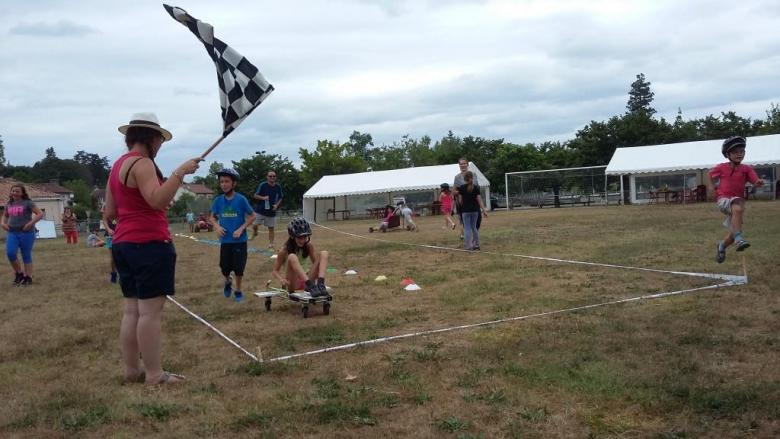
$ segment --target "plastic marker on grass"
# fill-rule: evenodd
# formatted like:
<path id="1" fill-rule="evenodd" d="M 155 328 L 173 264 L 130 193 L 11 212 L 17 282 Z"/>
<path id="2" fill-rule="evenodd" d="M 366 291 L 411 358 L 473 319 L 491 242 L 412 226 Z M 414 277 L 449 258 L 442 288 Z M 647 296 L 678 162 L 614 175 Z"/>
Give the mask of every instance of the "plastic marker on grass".
<path id="1" fill-rule="evenodd" d="M 354 270 L 352 269 L 345 271 L 344 275 L 357 275 L 357 272 Z"/>
<path id="2" fill-rule="evenodd" d="M 380 275 L 375 278 L 375 281 L 379 282 L 382 281 L 386 281 L 387 279 L 387 277 L 383 275 Z"/>
<path id="3" fill-rule="evenodd" d="M 403 288 L 407 291 L 417 291 L 421 290 L 421 287 L 414 283 L 412 283 Z"/>

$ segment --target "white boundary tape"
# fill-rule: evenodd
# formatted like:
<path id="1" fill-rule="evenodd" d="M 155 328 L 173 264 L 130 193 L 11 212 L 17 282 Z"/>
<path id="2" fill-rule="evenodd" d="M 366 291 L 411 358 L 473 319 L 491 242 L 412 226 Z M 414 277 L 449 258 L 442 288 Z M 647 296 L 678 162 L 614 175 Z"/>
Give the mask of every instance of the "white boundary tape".
<path id="1" fill-rule="evenodd" d="M 240 350 L 255 361 L 259 361 L 257 357 L 249 352 L 208 322 L 204 319 L 195 314 L 181 304 L 170 296 L 166 296 L 168 299 L 178 306 L 183 310 L 194 318 L 202 323 L 215 332 L 221 337 L 227 341 L 232 345 Z"/>
<path id="2" fill-rule="evenodd" d="M 587 305 L 514 317 L 507 318 L 478 323 L 461 325 L 431 330 L 410 333 L 373 339 L 315 350 L 297 354 L 286 355 L 265 360 L 267 362 L 283 361 L 301 357 L 313 355 L 340 350 L 350 349 L 356 347 L 413 337 L 424 336 L 447 332 L 474 328 L 521 320 L 589 309 L 641 300 L 649 300 L 654 299 L 708 289 L 715 289 L 735 285 L 734 281 L 730 281 L 725 283 L 670 292 L 665 292 Z"/>
<path id="3" fill-rule="evenodd" d="M 476 252 L 464 249 L 404 242 L 386 240 L 342 231 L 315 223 L 311 223 L 318 227 L 338 233 L 358 238 L 386 243 L 441 250 L 480 254 L 487 254 L 497 256 L 505 256 L 561 263 L 603 267 L 610 268 L 651 272 L 691 276 L 738 282 L 735 284 L 747 283 L 747 276 L 732 275 L 726 274 L 701 273 L 665 270 L 648 268 L 589 262 L 537 256 L 483 251 Z"/>
<path id="4" fill-rule="evenodd" d="M 282 361 L 329 352 L 347 349 L 401 339 L 422 336 L 467 329 L 564 313 L 643 300 L 650 300 L 704 290 L 747 284 L 748 280 L 746 270 L 743 276 L 736 275 L 674 271 L 617 265 L 535 256 L 482 251 L 481 254 L 515 257 L 535 260 L 611 268 L 691 276 L 724 280 L 724 283 L 682 290 L 643 295 L 635 297 L 575 307 L 489 321 L 410 333 L 373 339 L 294 354 L 272 358 L 264 361 L 269 362 Z M 472 252 L 464 249 L 394 241 L 379 239 L 337 230 L 320 224 L 312 223 L 320 228 L 353 237 L 386 243 L 449 251 Z M 204 319 L 193 313 L 170 296 L 166 297 L 193 317 L 214 331 L 221 337 L 255 361 L 262 361 L 242 347 Z M 743 255 L 743 270 L 745 265 Z"/>

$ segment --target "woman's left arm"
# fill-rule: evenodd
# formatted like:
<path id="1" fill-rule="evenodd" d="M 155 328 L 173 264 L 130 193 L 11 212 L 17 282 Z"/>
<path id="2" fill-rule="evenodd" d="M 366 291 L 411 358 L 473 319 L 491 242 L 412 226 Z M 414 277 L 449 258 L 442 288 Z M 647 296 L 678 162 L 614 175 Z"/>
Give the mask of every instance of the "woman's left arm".
<path id="1" fill-rule="evenodd" d="M 480 207 L 481 214 L 485 217 L 489 216 L 488 215 L 483 202 L 481 195 L 478 194 L 476 197 L 477 202 Z"/>
<path id="2" fill-rule="evenodd" d="M 43 217 L 43 213 L 39 207 L 35 206 L 31 209 L 33 213 L 31 220 L 23 226 L 23 231 L 27 231 L 31 230 L 38 221 Z"/>

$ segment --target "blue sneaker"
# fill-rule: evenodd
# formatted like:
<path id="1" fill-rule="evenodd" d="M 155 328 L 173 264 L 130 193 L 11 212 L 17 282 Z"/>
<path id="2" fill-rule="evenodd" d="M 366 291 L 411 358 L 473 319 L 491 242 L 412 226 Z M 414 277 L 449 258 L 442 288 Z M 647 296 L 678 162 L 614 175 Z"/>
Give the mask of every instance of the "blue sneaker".
<path id="1" fill-rule="evenodd" d="M 739 252 L 743 251 L 749 247 L 750 247 L 750 243 L 743 239 L 741 239 L 735 242 L 736 250 L 738 252 Z"/>
<path id="2" fill-rule="evenodd" d="M 243 294 L 241 291 L 237 290 L 235 290 L 234 293 L 234 298 L 235 302 L 239 303 L 241 302 L 243 298 Z"/>
<path id="3" fill-rule="evenodd" d="M 718 241 L 717 244 L 716 262 L 720 264 L 724 262 L 726 258 L 726 251 L 723 244 L 723 241 Z"/>
<path id="4" fill-rule="evenodd" d="M 228 282 L 225 282 L 223 291 L 224 297 L 228 298 L 231 297 L 232 291 L 232 282 L 230 281 L 226 281 Z"/>

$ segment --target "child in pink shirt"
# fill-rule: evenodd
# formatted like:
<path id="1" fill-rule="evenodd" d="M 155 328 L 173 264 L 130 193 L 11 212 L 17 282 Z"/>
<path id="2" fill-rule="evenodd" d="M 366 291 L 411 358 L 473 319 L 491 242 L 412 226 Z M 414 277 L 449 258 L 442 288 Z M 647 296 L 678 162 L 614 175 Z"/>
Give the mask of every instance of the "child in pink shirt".
<path id="1" fill-rule="evenodd" d="M 447 229 L 455 229 L 455 223 L 451 219 L 453 203 L 453 197 L 451 193 L 450 188 L 448 183 L 442 183 L 440 186 L 441 192 L 439 200 L 441 204 L 441 209 L 444 216 L 445 223 L 444 228 Z"/>
<path id="2" fill-rule="evenodd" d="M 718 181 L 717 192 L 717 205 L 719 210 L 727 216 L 724 225 L 728 228 L 728 232 L 724 239 L 717 243 L 716 262 L 721 263 L 725 261 L 726 255 L 726 248 L 734 243 L 737 251 L 743 251 L 751 245 L 742 237 L 742 228 L 745 209 L 745 202 L 744 195 L 746 181 L 756 186 L 763 186 L 763 181 L 759 179 L 756 173 L 752 167 L 741 163 L 745 157 L 746 139 L 741 136 L 733 136 L 724 141 L 722 147 L 722 154 L 730 161 L 719 164 L 709 171 L 711 191 L 713 182 Z"/>

